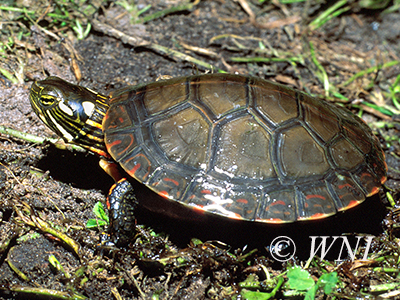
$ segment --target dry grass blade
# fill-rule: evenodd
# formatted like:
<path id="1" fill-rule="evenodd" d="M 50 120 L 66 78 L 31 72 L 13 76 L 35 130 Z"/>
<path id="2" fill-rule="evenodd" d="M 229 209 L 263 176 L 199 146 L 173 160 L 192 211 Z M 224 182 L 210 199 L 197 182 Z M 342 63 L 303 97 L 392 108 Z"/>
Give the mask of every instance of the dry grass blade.
<path id="1" fill-rule="evenodd" d="M 16 204 L 14 208 L 20 219 L 24 223 L 30 226 L 38 229 L 44 232 L 52 235 L 62 241 L 71 248 L 78 257 L 80 257 L 80 245 L 71 238 L 62 232 L 53 228 L 44 220 L 37 216 L 35 212 L 29 204 L 23 202 L 19 204 Z"/>
<path id="2" fill-rule="evenodd" d="M 197 47 L 195 46 L 189 45 L 183 42 L 180 42 L 179 44 L 186 49 L 187 49 L 194 52 L 199 53 L 197 54 L 208 56 L 214 58 L 218 58 L 219 56 L 217 53 L 211 50 L 204 48 Z"/>
<path id="3" fill-rule="evenodd" d="M 281 27 L 296 23 L 300 21 L 301 20 L 301 16 L 290 16 L 284 19 L 273 21 L 266 23 L 261 24 L 256 21 L 256 16 L 250 7 L 247 1 L 245 0 L 237 0 L 249 16 L 249 19 L 252 24 L 256 27 L 266 29 L 272 29 Z"/>
<path id="4" fill-rule="evenodd" d="M 98 31 L 103 33 L 106 35 L 114 37 L 122 41 L 123 43 L 128 44 L 134 47 L 146 47 L 152 44 L 151 43 L 151 42 L 145 40 L 139 37 L 134 37 L 124 34 L 123 32 L 116 29 L 111 26 L 99 21 L 93 18 L 92 22 L 93 28 Z"/>

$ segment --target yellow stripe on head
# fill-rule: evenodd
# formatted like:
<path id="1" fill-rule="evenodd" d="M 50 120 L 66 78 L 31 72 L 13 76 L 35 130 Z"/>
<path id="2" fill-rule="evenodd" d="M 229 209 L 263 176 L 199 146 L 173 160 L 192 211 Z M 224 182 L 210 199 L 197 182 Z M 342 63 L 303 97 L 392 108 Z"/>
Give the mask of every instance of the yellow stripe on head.
<path id="1" fill-rule="evenodd" d="M 57 77 L 49 77 L 47 79 L 33 83 L 30 93 L 30 101 L 33 109 L 44 123 L 67 142 L 77 144 L 92 150 L 97 149 L 96 153 L 105 153 L 105 148 L 101 126 L 102 120 L 108 107 L 108 98 L 83 87 L 69 83 Z"/>

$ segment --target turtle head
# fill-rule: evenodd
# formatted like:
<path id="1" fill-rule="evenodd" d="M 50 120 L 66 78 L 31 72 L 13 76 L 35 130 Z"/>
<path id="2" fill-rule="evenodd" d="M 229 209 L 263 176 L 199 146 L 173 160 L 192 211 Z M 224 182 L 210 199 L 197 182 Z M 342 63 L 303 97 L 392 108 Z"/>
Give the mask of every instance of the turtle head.
<path id="1" fill-rule="evenodd" d="M 83 87 L 69 83 L 57 77 L 52 76 L 44 80 L 34 82 L 31 88 L 29 98 L 33 109 L 42 121 L 53 131 L 67 142 L 76 144 L 86 148 L 102 156 L 108 156 L 105 151 L 102 129 L 102 120 L 108 107 L 108 98 Z"/>

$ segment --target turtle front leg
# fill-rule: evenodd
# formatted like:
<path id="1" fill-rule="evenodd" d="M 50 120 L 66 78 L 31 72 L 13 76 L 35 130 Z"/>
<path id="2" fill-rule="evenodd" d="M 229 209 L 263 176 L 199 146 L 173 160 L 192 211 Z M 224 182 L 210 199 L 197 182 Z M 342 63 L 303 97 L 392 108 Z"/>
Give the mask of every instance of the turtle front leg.
<path id="1" fill-rule="evenodd" d="M 107 205 L 109 212 L 109 220 L 110 222 L 108 230 L 109 238 L 101 243 L 105 246 L 122 246 L 128 244 L 135 230 L 136 221 L 134 215 L 134 211 L 137 204 L 137 200 L 132 186 L 128 180 L 122 177 L 115 163 L 100 159 L 100 165 L 116 182 L 111 188 L 107 200 Z"/>
<path id="2" fill-rule="evenodd" d="M 109 211 L 109 230 L 110 238 L 107 244 L 111 243 L 117 246 L 122 246 L 128 244 L 135 230 L 136 221 L 134 216 L 134 212 L 137 202 L 132 186 L 129 181 L 123 178 L 112 186 L 109 194 L 107 198 L 107 203 Z"/>

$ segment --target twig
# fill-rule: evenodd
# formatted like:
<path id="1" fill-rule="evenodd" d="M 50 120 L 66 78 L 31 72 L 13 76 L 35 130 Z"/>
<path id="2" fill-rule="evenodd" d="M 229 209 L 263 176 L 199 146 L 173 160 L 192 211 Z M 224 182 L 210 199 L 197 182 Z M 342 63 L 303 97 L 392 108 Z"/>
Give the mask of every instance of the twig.
<path id="1" fill-rule="evenodd" d="M 212 65 L 197 59 L 191 56 L 175 50 L 160 45 L 143 39 L 139 37 L 133 37 L 128 35 L 123 32 L 116 29 L 109 25 L 103 23 L 97 20 L 92 20 L 93 28 L 107 35 L 120 39 L 123 43 L 128 44 L 134 47 L 143 47 L 154 50 L 158 53 L 168 56 L 173 59 L 178 59 L 190 62 L 209 69 L 215 70 L 219 72 L 224 72 L 223 70 L 219 69 Z"/>
<path id="2" fill-rule="evenodd" d="M 71 144 L 66 145 L 61 142 L 60 143 L 60 139 L 50 138 L 45 138 L 37 136 L 32 134 L 26 133 L 16 130 L 0 125 L 0 134 L 4 134 L 23 140 L 31 143 L 40 144 L 50 143 L 54 145 L 56 148 L 64 150 L 67 149 L 72 149 L 81 152 L 85 152 L 88 151 L 79 146 Z"/>

